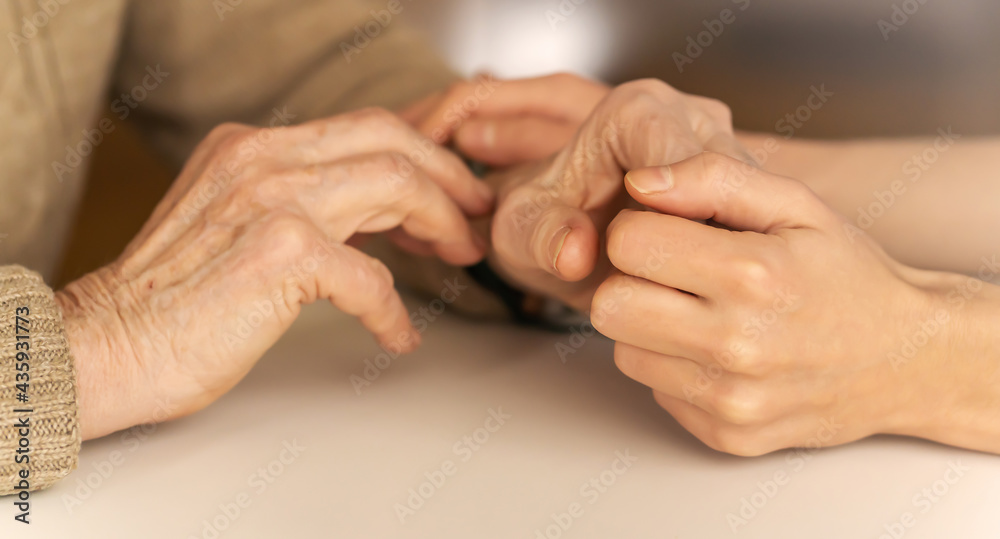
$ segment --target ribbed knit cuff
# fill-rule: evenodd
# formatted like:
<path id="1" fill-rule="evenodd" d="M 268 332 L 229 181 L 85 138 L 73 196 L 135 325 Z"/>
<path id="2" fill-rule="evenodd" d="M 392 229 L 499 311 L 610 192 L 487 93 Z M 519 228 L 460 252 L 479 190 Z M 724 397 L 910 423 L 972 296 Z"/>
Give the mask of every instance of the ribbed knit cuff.
<path id="1" fill-rule="evenodd" d="M 26 473 L 30 491 L 49 487 L 70 473 L 76 466 L 81 443 L 77 409 L 74 366 L 60 311 L 54 300 L 54 294 L 38 274 L 17 266 L 1 266 L 0 271 L 0 496 L 17 493 Z"/>

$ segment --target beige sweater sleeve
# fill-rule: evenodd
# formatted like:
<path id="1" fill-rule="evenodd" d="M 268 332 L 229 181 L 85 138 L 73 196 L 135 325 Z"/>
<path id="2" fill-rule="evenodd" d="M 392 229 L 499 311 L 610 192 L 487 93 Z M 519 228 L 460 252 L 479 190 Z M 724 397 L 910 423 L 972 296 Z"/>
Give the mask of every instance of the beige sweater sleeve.
<path id="1" fill-rule="evenodd" d="M 234 3 L 181 0 L 174 2 L 135 1 L 130 5 L 113 94 L 132 97 L 115 101 L 114 114 L 136 123 L 157 149 L 179 167 L 202 138 L 217 124 L 233 120 L 250 124 L 295 123 L 369 106 L 395 109 L 443 88 L 458 78 L 403 21 L 407 2 L 400 2 L 403 11 L 386 18 L 387 3 L 352 0 L 246 0 Z M 24 472 L 31 490 L 48 487 L 75 469 L 80 443 L 73 363 L 53 294 L 38 275 L 16 266 L 0 267 L 0 483 L 0 495 L 15 493 Z M 387 248 L 381 251 L 399 281 L 435 296 L 446 288 L 467 290 L 454 307 L 483 314 L 503 312 L 495 298 L 474 286 L 461 271 L 431 259 L 418 261 Z M 28 308 L 30 337 L 27 403 L 17 403 L 17 308 Z M 27 461 L 17 462 L 20 443 L 28 443 Z M 31 424 L 23 438 L 16 424 L 24 418 Z M 358 29 L 367 27 L 376 37 L 361 36 Z M 385 246 L 375 241 L 373 251 Z"/>
<path id="2" fill-rule="evenodd" d="M 48 487 L 70 473 L 76 466 L 81 440 L 78 424 L 74 366 L 63 327 L 60 311 L 55 303 L 52 290 L 46 286 L 38 274 L 17 266 L 0 266 L 0 495 L 18 494 L 21 490 L 35 490 Z"/>

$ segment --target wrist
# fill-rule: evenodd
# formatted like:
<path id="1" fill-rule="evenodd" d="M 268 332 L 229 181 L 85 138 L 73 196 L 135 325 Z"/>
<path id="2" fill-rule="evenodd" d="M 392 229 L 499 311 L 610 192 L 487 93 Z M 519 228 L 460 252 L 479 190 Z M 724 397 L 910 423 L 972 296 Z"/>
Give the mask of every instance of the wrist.
<path id="1" fill-rule="evenodd" d="M 137 400 L 135 382 L 140 379 L 135 371 L 136 364 L 132 353 L 126 349 L 125 331 L 111 299 L 111 293 L 101 276 L 107 269 L 83 276 L 55 294 L 55 302 L 61 311 L 77 376 L 76 381 L 81 433 L 84 440 L 96 438 L 135 425 L 132 415 L 140 410 Z"/>
<path id="2" fill-rule="evenodd" d="M 911 361 L 906 359 L 894 369 L 902 378 L 900 400 L 909 404 L 902 407 L 895 426 L 886 432 L 923 438 L 954 446 L 1000 453 L 1000 415 L 997 405 L 1000 400 L 1000 340 L 996 330 L 1000 323 L 1000 288 L 975 278 L 957 274 L 913 270 L 910 281 L 927 297 L 927 308 L 907 336 L 909 345 L 920 349 Z"/>

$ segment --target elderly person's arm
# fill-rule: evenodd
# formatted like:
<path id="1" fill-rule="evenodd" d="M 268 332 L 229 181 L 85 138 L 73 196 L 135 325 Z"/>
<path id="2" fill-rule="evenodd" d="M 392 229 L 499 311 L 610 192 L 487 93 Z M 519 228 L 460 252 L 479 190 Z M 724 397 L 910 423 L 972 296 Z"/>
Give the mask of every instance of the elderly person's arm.
<path id="1" fill-rule="evenodd" d="M 74 468 L 79 441 L 150 420 L 163 420 L 199 409 L 237 382 L 294 317 L 301 303 L 323 298 L 356 315 L 387 345 L 407 349 L 417 342 L 384 266 L 344 243 L 351 235 L 400 228 L 401 234 L 431 246 L 431 251 L 453 264 L 473 263 L 482 249 L 463 219 L 489 209 L 489 196 L 448 151 L 435 149 L 397 118 L 368 106 L 396 108 L 444 88 L 457 78 L 396 19 L 380 28 L 378 39 L 356 40 L 354 26 L 369 23 L 371 5 L 359 2 L 246 0 L 228 11 L 220 2 L 132 3 L 114 94 L 129 94 L 116 102 L 116 115 L 138 122 L 158 149 L 187 168 L 145 228 L 119 260 L 53 294 L 37 276 L 17 267 L 4 268 L 0 294 L 5 299 L 3 321 L 28 297 L 30 312 L 42 315 L 33 335 L 43 355 L 33 359 L 32 383 L 39 383 L 32 436 L 35 455 L 28 465 L 31 489 L 45 487 Z M 4 424 L 15 424 L 17 336 L 4 334 L 0 391 Z M 13 493 L 20 467 L 0 465 L 0 494 Z M 236 325 L 266 308 L 264 322 L 249 335 Z M 362 108 L 360 113 L 292 129 L 285 126 Z M 17 432 L 6 428 L 0 440 L 4 455 L 18 443 Z M 260 130 L 234 124 L 209 132 L 229 120 L 266 127 Z"/>
<path id="2" fill-rule="evenodd" d="M 82 438 L 93 438 L 151 420 L 170 420 L 202 409 L 234 386 L 295 320 L 302 305 L 324 300 L 358 318 L 384 348 L 408 352 L 421 341 L 384 265 L 347 243 L 358 234 L 382 233 L 397 227 L 451 265 L 469 265 L 483 256 L 486 242 L 474 234 L 465 215 L 483 215 L 492 202 L 457 157 L 442 149 L 427 156 L 421 166 L 404 157 L 417 148 L 415 131 L 391 114 L 376 108 L 278 129 L 225 124 L 215 129 L 196 149 L 186 167 L 144 227 L 116 261 L 73 282 L 56 294 L 77 366 Z M 268 140 L 263 150 L 252 149 Z"/>
<path id="3" fill-rule="evenodd" d="M 235 385 L 296 318 L 303 304 L 324 300 L 357 317 L 385 349 L 407 353 L 421 341 L 384 265 L 348 244 L 353 236 L 399 229 L 450 264 L 469 265 L 483 257 L 486 242 L 473 232 L 466 215 L 483 215 L 491 206 L 491 197 L 457 157 L 441 148 L 416 166 L 405 156 L 416 149 L 417 133 L 395 116 L 379 109 L 367 109 L 287 128 L 253 128 L 238 124 L 223 124 L 205 139 L 143 229 L 116 261 L 73 282 L 53 296 L 40 277 L 15 266 L 0 270 L 0 343 L 3 347 L 0 378 L 1 418 L 14 428 L 4 429 L 3 448 L 15 454 L 24 438 L 30 440 L 28 459 L 3 463 L 1 493 L 12 493 L 26 472 L 25 487 L 43 488 L 71 471 L 80 442 L 142 423 L 168 420 L 202 409 Z M 30 432 L 20 435 L 18 418 Z M 266 139 L 267 148 L 253 150 Z"/>
<path id="4" fill-rule="evenodd" d="M 0 495 L 18 493 L 48 487 L 69 473 L 75 466 L 81 440 L 77 410 L 74 364 L 62 322 L 62 316 L 51 291 L 38 274 L 18 266 L 0 266 L 0 425 L 0 455 L 4 456 L 0 466 Z"/>
<path id="5" fill-rule="evenodd" d="M 431 251 L 452 264 L 475 262 L 473 238 L 462 218 L 488 211 L 490 194 L 453 155 L 423 138 L 387 111 L 447 86 L 457 78 L 393 14 L 372 23 L 380 25 L 377 37 L 357 38 L 356 27 L 365 28 L 373 17 L 368 2 L 246 0 L 230 10 L 217 11 L 218 2 L 133 3 L 116 84 L 125 92 L 153 68 L 169 73 L 132 113 L 156 148 L 186 167 L 148 223 L 118 261 L 67 286 L 57 294 L 67 320 L 71 345 L 88 351 L 89 359 L 78 355 L 82 430 L 85 440 L 145 420 L 153 397 L 173 400 L 174 417 L 202 407 L 233 386 L 296 316 L 300 304 L 325 298 L 356 315 L 388 346 L 411 347 L 396 340 L 409 325 L 384 266 L 344 244 L 354 235 L 397 229 L 412 240 L 430 241 Z M 266 319 L 248 335 L 239 325 L 262 308 Z M 109 398 L 108 383 L 119 388 L 127 400 Z M 233 121 L 260 127 L 217 126 Z M 432 207 L 439 212 L 434 220 L 424 214 Z M 420 199 L 427 207 L 412 207 Z"/>

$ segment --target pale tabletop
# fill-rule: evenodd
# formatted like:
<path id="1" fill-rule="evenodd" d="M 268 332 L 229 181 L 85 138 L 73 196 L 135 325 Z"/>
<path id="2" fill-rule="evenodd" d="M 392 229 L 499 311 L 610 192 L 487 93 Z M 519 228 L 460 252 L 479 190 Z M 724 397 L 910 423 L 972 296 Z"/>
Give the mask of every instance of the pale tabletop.
<path id="1" fill-rule="evenodd" d="M 236 389 L 202 413 L 148 430 L 114 435 L 84 444 L 79 469 L 55 488 L 33 495 L 32 525 L 14 525 L 11 507 L 5 502 L 3 537 L 114 538 L 262 537 L 669 538 L 1000 537 L 1000 458 L 910 439 L 881 437 L 818 452 L 787 451 L 750 459 L 716 453 L 688 434 L 654 404 L 649 391 L 619 374 L 613 364 L 611 343 L 600 337 L 581 339 L 499 325 L 476 323 L 447 315 L 429 323 L 419 352 L 396 360 L 358 394 L 350 376 L 364 376 L 365 360 L 375 357 L 379 349 L 357 323 L 325 304 L 309 307 L 293 328 Z M 561 342 L 575 351 L 562 362 L 556 344 Z"/>

